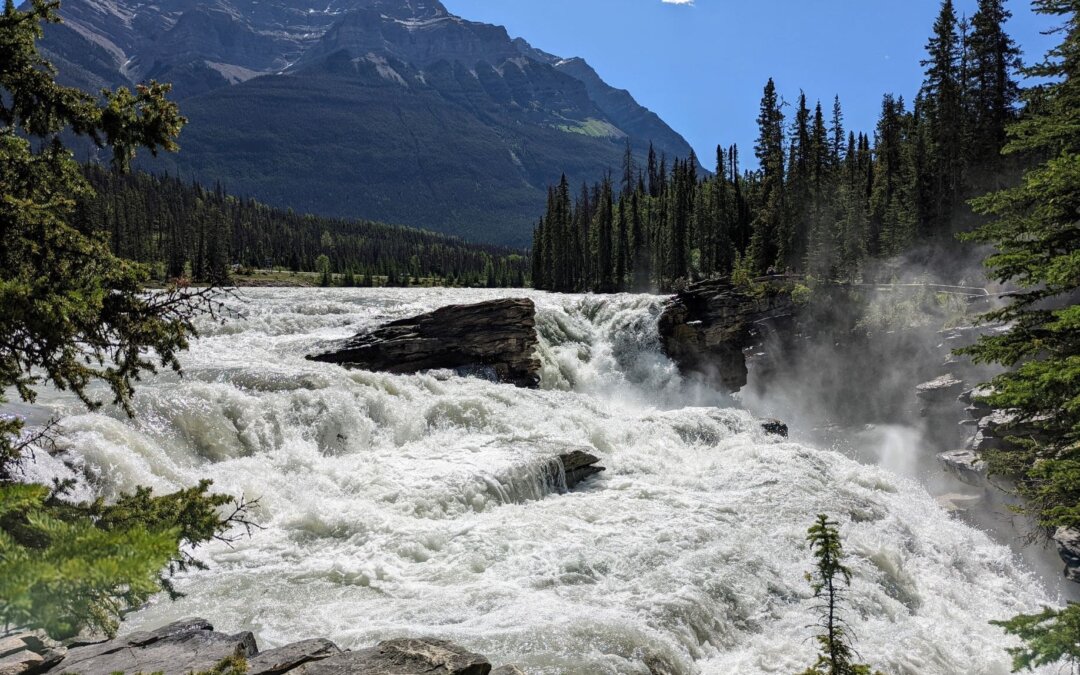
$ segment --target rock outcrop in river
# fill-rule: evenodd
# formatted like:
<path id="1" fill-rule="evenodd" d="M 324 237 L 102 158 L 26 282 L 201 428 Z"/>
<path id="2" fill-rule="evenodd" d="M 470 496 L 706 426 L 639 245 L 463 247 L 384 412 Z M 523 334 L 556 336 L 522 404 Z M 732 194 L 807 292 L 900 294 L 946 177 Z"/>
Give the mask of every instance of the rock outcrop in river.
<path id="1" fill-rule="evenodd" d="M 522 387 L 536 387 L 539 381 L 540 361 L 534 356 L 538 340 L 535 328 L 535 304 L 528 298 L 510 298 L 465 305 L 453 305 L 411 318 L 390 322 L 371 332 L 360 334 L 331 351 L 307 357 L 312 360 L 389 373 L 406 374 L 435 369 L 453 369 L 463 374 L 480 375 Z"/>
<path id="2" fill-rule="evenodd" d="M 664 350 L 684 373 L 699 373 L 727 390 L 736 391 L 746 385 L 748 372 L 744 350 L 753 344 L 757 326 L 764 321 L 793 315 L 795 305 L 786 284 L 768 282 L 757 286 L 757 292 L 738 287 L 725 280 L 708 280 L 691 285 L 688 289 L 679 293 L 667 303 L 659 319 L 658 329 Z"/>
<path id="3" fill-rule="evenodd" d="M 374 647 L 353 651 L 341 649 L 331 641 L 319 638 L 305 640 L 267 651 L 260 651 L 252 634 L 246 631 L 231 635 L 217 632 L 206 619 L 193 618 L 176 622 L 149 632 L 136 632 L 116 639 L 93 644 L 65 648 L 35 633 L 14 635 L 0 641 L 0 673 L 11 675 L 46 673 L 50 675 L 107 675 L 118 672 L 181 675 L 208 671 L 225 659 L 240 655 L 246 659 L 248 675 L 345 675 L 357 673 L 391 675 L 427 674 L 434 675 L 511 675 L 522 672 L 512 665 L 493 670 L 487 658 L 444 640 L 407 638 L 384 641 Z"/>

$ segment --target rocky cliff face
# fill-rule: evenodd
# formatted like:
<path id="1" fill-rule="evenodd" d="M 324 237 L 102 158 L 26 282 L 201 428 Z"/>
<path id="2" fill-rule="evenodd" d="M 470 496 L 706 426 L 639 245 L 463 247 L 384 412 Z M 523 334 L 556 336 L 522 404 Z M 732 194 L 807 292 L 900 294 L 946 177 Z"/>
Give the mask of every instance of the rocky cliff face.
<path id="1" fill-rule="evenodd" d="M 782 283 L 762 285 L 759 292 L 734 286 L 725 280 L 710 280 L 695 284 L 668 301 L 659 319 L 658 328 L 664 350 L 684 373 L 696 373 L 729 391 L 737 391 L 747 384 L 748 369 L 744 351 L 754 343 L 763 322 L 793 315 L 795 308 L 789 289 Z"/>
<path id="2" fill-rule="evenodd" d="M 628 139 L 642 160 L 650 142 L 667 155 L 687 157 L 691 150 L 685 140 L 625 91 L 608 86 L 582 59 L 562 59 L 510 38 L 503 28 L 453 16 L 436 0 L 68 0 L 62 5 L 63 26 L 49 26 L 42 46 L 67 83 L 91 89 L 131 84 L 152 78 L 173 83 L 175 97 L 191 121 L 181 137 L 182 153 L 143 166 L 179 172 L 276 205 L 336 216 L 360 217 L 419 226 L 501 243 L 526 244 L 543 205 L 546 187 L 565 173 L 574 181 L 592 180 L 617 167 Z"/>

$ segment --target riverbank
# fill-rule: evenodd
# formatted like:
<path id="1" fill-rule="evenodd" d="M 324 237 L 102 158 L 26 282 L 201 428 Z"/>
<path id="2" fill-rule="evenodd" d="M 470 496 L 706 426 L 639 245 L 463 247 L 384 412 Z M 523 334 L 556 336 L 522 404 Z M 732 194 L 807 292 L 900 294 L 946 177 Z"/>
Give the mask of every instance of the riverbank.
<path id="1" fill-rule="evenodd" d="M 158 675 L 334 675 L 349 673 L 422 673 L 430 675 L 525 675 L 516 666 L 508 665 L 493 669 L 487 658 L 450 642 L 433 638 L 408 638 L 383 641 L 372 647 L 354 651 L 342 649 L 326 638 L 310 638 L 261 652 L 251 631 L 228 634 L 216 631 L 210 621 L 200 618 L 188 618 L 148 631 L 131 633 L 112 640 L 63 644 L 49 639 L 38 632 L 12 634 L 0 639 L 0 673 L 7 675 L 113 675 L 117 673 L 154 673 Z"/>

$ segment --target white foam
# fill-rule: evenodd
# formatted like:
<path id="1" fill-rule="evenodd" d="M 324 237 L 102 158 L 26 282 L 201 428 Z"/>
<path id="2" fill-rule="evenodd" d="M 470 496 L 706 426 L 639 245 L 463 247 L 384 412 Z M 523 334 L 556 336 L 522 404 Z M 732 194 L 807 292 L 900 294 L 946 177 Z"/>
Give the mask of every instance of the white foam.
<path id="1" fill-rule="evenodd" d="M 105 493 L 144 483 L 165 491 L 211 476 L 219 490 L 260 499 L 256 514 L 265 529 L 231 547 L 215 544 L 200 552 L 213 569 L 180 579 L 183 601 L 157 600 L 127 620 L 127 631 L 190 615 L 206 616 L 221 630 L 253 629 L 264 647 L 320 635 L 352 648 L 403 635 L 434 635 L 458 641 L 500 663 L 515 662 L 531 673 L 644 673 L 646 657 L 678 673 L 792 673 L 813 663 L 813 602 L 803 574 L 812 564 L 804 544 L 806 529 L 821 511 L 840 520 L 854 575 L 849 618 L 863 658 L 889 673 L 1008 673 L 1007 640 L 989 622 L 1048 601 L 1004 547 L 950 517 L 919 485 L 880 468 L 858 464 L 837 453 L 768 438 L 747 413 L 723 406 L 727 397 L 685 381 L 658 349 L 654 327 L 661 300 L 647 296 L 555 296 L 537 292 L 544 389 L 531 392 L 474 379 L 363 373 L 302 359 L 324 343 L 381 322 L 447 304 L 511 295 L 521 291 L 386 289 L 260 289 L 245 292 L 244 317 L 221 327 L 209 323 L 184 359 L 185 378 L 164 374 L 141 383 L 134 422 L 108 411 L 68 418 L 62 440 L 70 456 Z M 548 460 L 566 446 L 590 445 L 608 469 L 581 491 L 562 495 Z M 41 401 L 62 401 L 47 391 Z"/>

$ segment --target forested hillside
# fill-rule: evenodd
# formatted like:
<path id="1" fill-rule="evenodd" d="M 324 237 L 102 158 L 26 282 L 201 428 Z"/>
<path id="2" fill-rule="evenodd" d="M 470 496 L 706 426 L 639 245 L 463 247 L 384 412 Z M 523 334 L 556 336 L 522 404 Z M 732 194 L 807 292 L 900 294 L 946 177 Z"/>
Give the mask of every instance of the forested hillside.
<path id="1" fill-rule="evenodd" d="M 188 277 L 197 282 L 225 283 L 233 267 L 267 268 L 282 267 L 295 271 L 315 271 L 338 283 L 372 283 L 373 277 L 385 277 L 388 283 L 409 283 L 410 279 L 431 279 L 455 285 L 524 286 L 527 259 L 514 249 L 467 243 L 460 239 L 421 230 L 365 221 L 314 217 L 269 207 L 252 199 L 242 199 L 173 178 L 138 173 L 122 174 L 91 166 L 84 169 L 95 194 L 79 201 L 76 218 L 83 229 L 105 233 L 115 255 L 150 264 L 159 279 Z"/>
<path id="2" fill-rule="evenodd" d="M 924 243 L 951 247 L 955 233 L 978 223 L 966 200 L 1016 180 L 1030 156 L 1002 157 L 1006 126 L 1020 115 L 1019 51 L 1002 27 L 1009 16 L 1002 0 L 982 0 L 970 21 L 959 19 L 951 0 L 945 0 L 926 46 L 925 81 L 913 103 L 889 93 L 883 97 L 879 121 L 872 135 L 846 130 L 839 98 L 826 107 L 802 94 L 793 105 L 783 103 L 771 78 L 765 86 L 758 119 L 759 137 L 754 149 L 759 169 L 740 172 L 738 147 L 717 150 L 715 177 L 699 178 L 696 158 L 668 160 L 651 152 L 646 167 L 636 166 L 632 153 L 626 152 L 619 184 L 609 178 L 572 196 L 567 180 L 549 191 L 547 211 L 534 233 L 533 276 L 535 287 L 561 291 L 670 289 L 680 280 L 734 274 L 746 276 L 791 270 L 829 279 L 854 279 L 868 272 L 868 260 L 887 258 Z M 1039 109 L 1040 89 L 1028 91 L 1026 113 Z"/>

